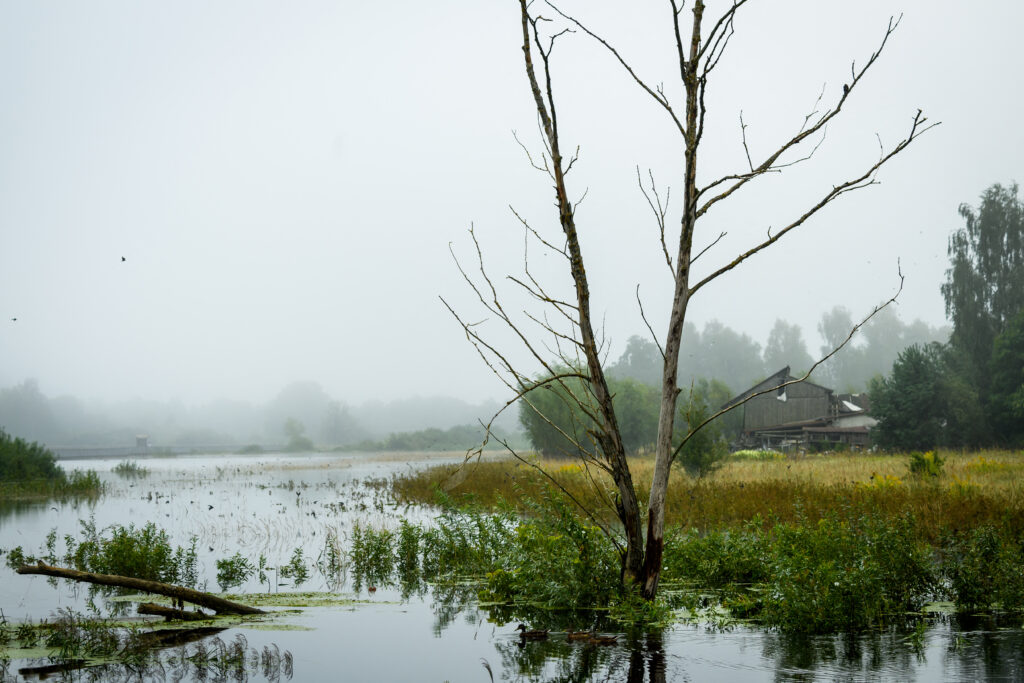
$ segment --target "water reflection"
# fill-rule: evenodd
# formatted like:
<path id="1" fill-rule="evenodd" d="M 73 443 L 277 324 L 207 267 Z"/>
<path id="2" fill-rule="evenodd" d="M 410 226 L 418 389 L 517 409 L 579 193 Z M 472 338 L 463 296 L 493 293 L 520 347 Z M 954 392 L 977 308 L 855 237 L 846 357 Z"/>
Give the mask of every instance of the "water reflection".
<path id="1" fill-rule="evenodd" d="M 254 592 L 305 590 L 333 592 L 362 603 L 346 608 L 308 607 L 296 619 L 306 631 L 245 631 L 258 648 L 276 642 L 294 654 L 301 680 L 336 680 L 340 660 L 350 680 L 488 680 L 480 660 L 487 660 L 496 681 L 693 681 L 970 680 L 1024 680 L 1024 636 L 1019 615 L 996 618 L 936 617 L 918 639 L 907 626 L 853 635 L 801 638 L 741 625 L 681 624 L 663 631 L 629 634 L 594 610 L 560 614 L 528 606 L 480 606 L 474 584 L 427 584 L 408 576 L 361 577 L 343 561 L 311 562 L 310 580 L 300 588 L 282 585 L 273 574 L 266 583 L 254 578 L 240 590 Z M 408 464 L 321 456 L 307 461 L 295 458 L 179 458 L 145 462 L 151 473 L 145 480 L 127 481 L 109 473 L 116 461 L 95 467 L 111 488 L 100 501 L 55 503 L 0 503 L 0 547 L 36 549 L 49 530 L 78 534 L 79 520 L 94 515 L 97 526 L 150 519 L 169 530 L 176 544 L 185 544 L 193 533 L 199 536 L 203 577 L 215 577 L 214 560 L 238 552 L 254 560 L 262 553 L 273 566 L 285 563 L 297 545 L 311 561 L 348 549 L 355 524 L 396 529 L 404 517 L 414 522 L 431 516 L 429 509 L 396 507 L 383 489 L 365 484 L 368 477 L 382 478 Z M 9 620 L 46 618 L 58 606 L 86 607 L 88 591 L 62 586 L 52 589 L 44 580 L 17 576 L 0 566 L 0 607 Z M 566 632 L 592 630 L 620 635 L 616 645 L 602 646 L 567 640 Z M 547 641 L 522 642 L 514 631 L 518 622 L 552 630 Z M 230 640 L 241 629 L 233 628 L 220 637 Z"/>

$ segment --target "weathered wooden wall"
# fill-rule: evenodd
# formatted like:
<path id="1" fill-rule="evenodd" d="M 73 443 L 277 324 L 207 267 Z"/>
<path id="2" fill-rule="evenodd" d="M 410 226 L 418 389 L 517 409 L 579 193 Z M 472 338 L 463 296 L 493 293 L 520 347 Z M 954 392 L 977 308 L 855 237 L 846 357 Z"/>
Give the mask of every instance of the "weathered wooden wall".
<path id="1" fill-rule="evenodd" d="M 790 423 L 819 419 L 830 416 L 830 390 L 806 382 L 785 387 L 786 401 L 780 401 L 775 392 L 756 397 L 747 402 L 744 407 L 744 432 Z"/>

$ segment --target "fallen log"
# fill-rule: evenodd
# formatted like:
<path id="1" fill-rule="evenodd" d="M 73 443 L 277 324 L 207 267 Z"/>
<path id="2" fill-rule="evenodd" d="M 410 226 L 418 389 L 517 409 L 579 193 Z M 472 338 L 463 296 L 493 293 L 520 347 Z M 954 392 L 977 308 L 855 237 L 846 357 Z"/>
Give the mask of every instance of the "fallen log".
<path id="1" fill-rule="evenodd" d="M 162 616 L 167 621 L 175 620 L 188 621 L 197 621 L 210 619 L 211 615 L 198 611 L 190 611 L 168 607 L 152 603 L 140 603 L 137 609 L 138 614 L 145 615 Z"/>
<path id="2" fill-rule="evenodd" d="M 211 594 L 181 586 L 127 576 L 94 573 L 47 565 L 41 562 L 34 565 L 23 565 L 16 570 L 18 574 L 31 574 L 44 575 L 101 585 L 127 588 L 162 595 L 210 609 L 219 614 L 247 615 L 256 614 L 266 614 L 263 610 L 224 599 Z"/>

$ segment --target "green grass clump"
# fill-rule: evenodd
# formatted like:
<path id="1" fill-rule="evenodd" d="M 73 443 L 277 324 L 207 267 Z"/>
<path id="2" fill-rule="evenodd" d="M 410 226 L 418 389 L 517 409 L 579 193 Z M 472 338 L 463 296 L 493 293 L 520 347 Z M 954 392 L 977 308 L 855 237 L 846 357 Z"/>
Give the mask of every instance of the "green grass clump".
<path id="1" fill-rule="evenodd" d="M 38 556 L 26 554 L 20 546 L 7 552 L 7 564 L 13 568 L 40 561 L 90 572 L 127 576 L 195 588 L 198 583 L 197 537 L 193 536 L 188 547 L 173 546 L 166 531 L 149 522 L 142 527 L 113 525 L 99 531 L 92 519 L 80 521 L 81 537 L 66 535 L 64 539 L 66 550 L 62 557 L 56 551 L 57 532 L 53 529 L 46 538 L 45 551 L 41 550 Z"/>
<path id="2" fill-rule="evenodd" d="M 131 479 L 143 478 L 149 476 L 149 469 L 133 461 L 125 460 L 117 464 L 112 470 L 116 474 L 122 478 Z"/>
<path id="3" fill-rule="evenodd" d="M 56 462 L 56 458 L 52 451 L 37 443 L 13 437 L 0 428 L 0 499 L 5 501 L 78 497 L 94 497 L 103 492 L 103 486 L 95 471 L 74 472 L 69 476 Z"/>

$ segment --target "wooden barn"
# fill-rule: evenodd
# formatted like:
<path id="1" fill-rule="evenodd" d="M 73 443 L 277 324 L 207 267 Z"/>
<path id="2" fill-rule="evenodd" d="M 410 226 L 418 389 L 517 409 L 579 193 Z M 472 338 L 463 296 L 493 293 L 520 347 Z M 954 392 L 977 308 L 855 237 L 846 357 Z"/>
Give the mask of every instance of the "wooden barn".
<path id="1" fill-rule="evenodd" d="M 862 448 L 870 445 L 870 429 L 878 422 L 868 414 L 869 406 L 865 395 L 837 394 L 831 389 L 806 381 L 756 395 L 784 383 L 795 379 L 787 366 L 724 404 L 723 409 L 746 401 L 739 409 L 743 416 L 740 443 L 741 447 L 763 447 L 787 449 L 797 447 L 841 447 Z"/>

